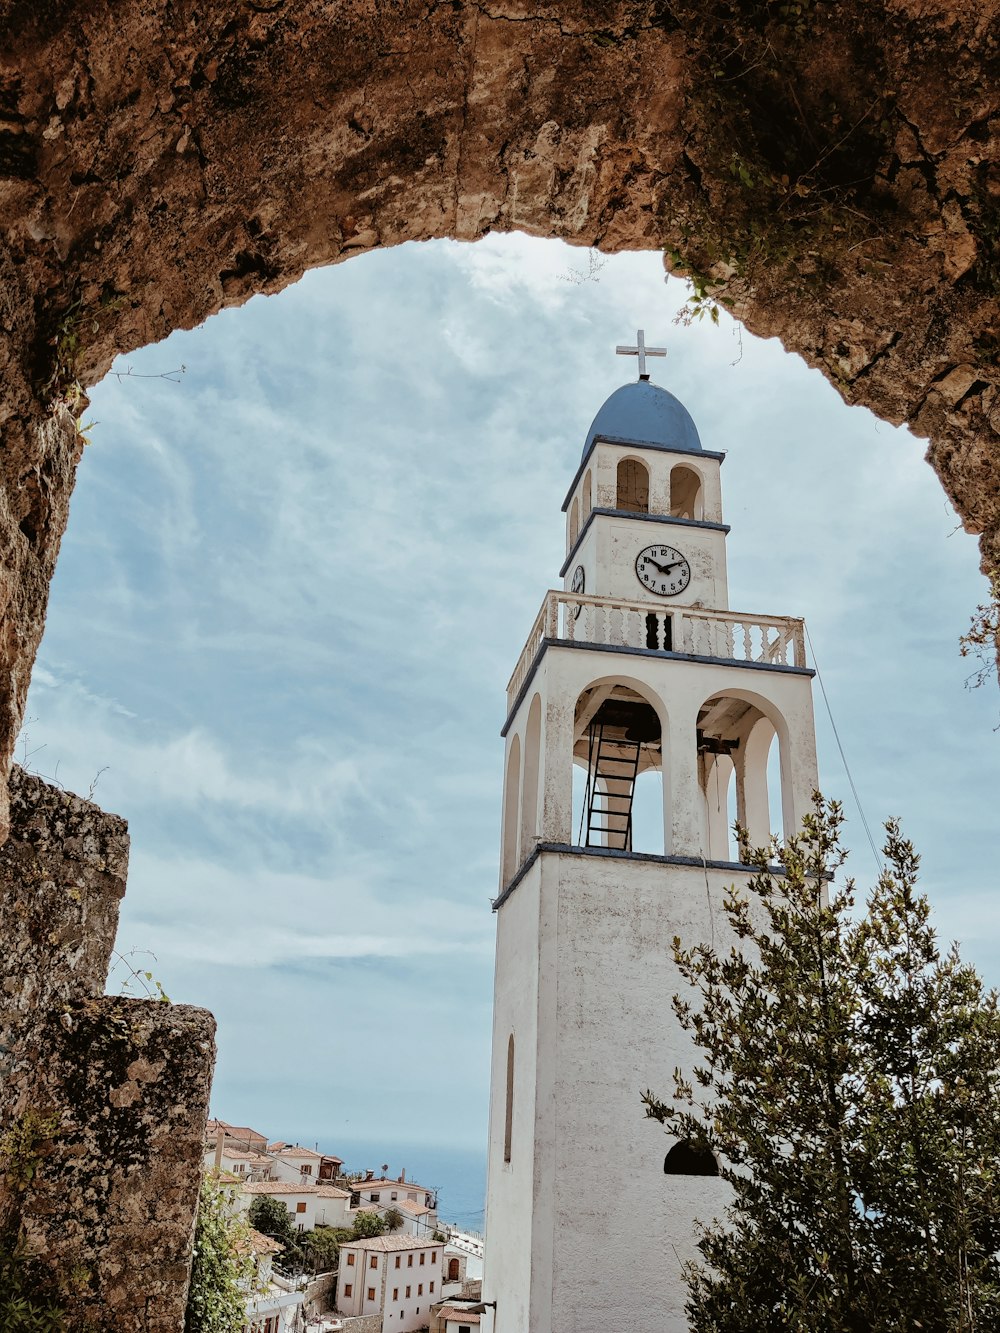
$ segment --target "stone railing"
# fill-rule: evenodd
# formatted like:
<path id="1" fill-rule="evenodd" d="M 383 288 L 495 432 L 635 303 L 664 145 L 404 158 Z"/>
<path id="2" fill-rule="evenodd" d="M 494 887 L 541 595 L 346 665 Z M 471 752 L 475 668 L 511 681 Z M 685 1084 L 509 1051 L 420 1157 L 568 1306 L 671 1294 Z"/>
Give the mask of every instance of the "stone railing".
<path id="1" fill-rule="evenodd" d="M 672 607 L 550 590 L 546 596 L 508 685 L 508 707 L 513 706 L 544 639 L 550 640 L 679 653 L 769 665 L 806 667 L 804 623 L 800 618 L 774 617 L 688 607 Z"/>

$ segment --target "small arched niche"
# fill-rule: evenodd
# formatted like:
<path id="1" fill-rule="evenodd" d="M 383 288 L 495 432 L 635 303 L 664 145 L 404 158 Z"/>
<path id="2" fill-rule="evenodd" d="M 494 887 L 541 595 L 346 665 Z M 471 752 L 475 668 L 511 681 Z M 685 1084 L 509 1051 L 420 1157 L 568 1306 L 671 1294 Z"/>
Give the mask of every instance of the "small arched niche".
<path id="1" fill-rule="evenodd" d="M 717 1160 L 712 1152 L 706 1145 L 694 1143 L 690 1140 L 681 1140 L 673 1146 L 667 1154 L 664 1161 L 664 1173 L 668 1175 L 700 1176 L 705 1177 L 718 1177 L 719 1169 Z"/>
<path id="2" fill-rule="evenodd" d="M 584 477 L 582 492 L 582 521 L 585 523 L 592 510 L 592 475 L 589 468 Z"/>
<path id="3" fill-rule="evenodd" d="M 672 517 L 699 520 L 704 520 L 704 490 L 701 476 L 695 469 L 683 464 L 678 464 L 671 469 L 670 478 L 670 513 Z"/>
<path id="4" fill-rule="evenodd" d="M 628 512 L 649 513 L 649 474 L 647 468 L 639 459 L 625 458 L 618 463 L 617 472 L 616 508 Z"/>
<path id="5" fill-rule="evenodd" d="M 665 848 L 662 731 L 659 715 L 651 703 L 628 684 L 604 680 L 583 691 L 576 704 L 573 761 L 583 779 L 574 782 L 574 827 L 580 847 L 603 847 L 618 851 L 663 854 Z"/>
<path id="6" fill-rule="evenodd" d="M 575 496 L 571 505 L 569 517 L 569 545 L 570 551 L 575 546 L 579 533 L 579 504 L 578 500 Z"/>
<path id="7" fill-rule="evenodd" d="M 541 748 L 541 729 L 542 709 L 540 696 L 536 693 L 530 706 L 525 733 L 521 806 L 520 857 L 522 861 L 528 858 L 533 852 L 538 837 L 538 806 Z"/>

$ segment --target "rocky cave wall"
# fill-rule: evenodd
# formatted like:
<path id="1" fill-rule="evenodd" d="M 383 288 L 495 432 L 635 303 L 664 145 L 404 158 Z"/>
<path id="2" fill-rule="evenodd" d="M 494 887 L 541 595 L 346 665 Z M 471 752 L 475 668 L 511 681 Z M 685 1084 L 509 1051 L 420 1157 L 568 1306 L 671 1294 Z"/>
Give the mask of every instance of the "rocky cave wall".
<path id="1" fill-rule="evenodd" d="M 214 1050 L 214 1020 L 206 1011 L 186 1006 L 103 994 L 126 880 L 128 841 L 125 821 L 14 767 L 10 783 L 11 832 L 0 852 L 0 1225 L 0 1250 L 20 1244 L 31 1268 L 30 1296 L 52 1300 L 63 1310 L 70 1333 L 178 1333 L 183 1327 Z"/>
<path id="2" fill-rule="evenodd" d="M 0 324 L 0 615 L 0 754 L 12 752 L 82 442 L 75 426 L 86 389 L 115 357 L 259 292 L 275 292 L 310 267 L 406 240 L 448 236 L 472 240 L 492 229 L 519 229 L 604 249 L 657 248 L 705 294 L 725 302 L 754 332 L 773 334 L 828 376 L 845 398 L 930 438 L 929 457 L 968 530 L 981 533 L 984 569 L 1000 565 L 1000 401 L 998 397 L 1000 192 L 997 3 L 966 0 L 632 0 L 399 0 L 248 0 L 236 6 L 213 0 L 0 0 Z"/>

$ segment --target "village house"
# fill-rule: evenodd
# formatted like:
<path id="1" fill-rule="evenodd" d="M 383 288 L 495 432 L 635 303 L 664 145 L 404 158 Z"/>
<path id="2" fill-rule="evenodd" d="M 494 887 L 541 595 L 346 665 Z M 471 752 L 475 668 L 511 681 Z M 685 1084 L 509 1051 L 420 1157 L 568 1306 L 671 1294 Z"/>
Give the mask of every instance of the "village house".
<path id="1" fill-rule="evenodd" d="M 373 1172 L 368 1171 L 363 1180 L 352 1181 L 352 1188 L 357 1198 L 356 1207 L 360 1203 L 373 1203 L 382 1208 L 400 1204 L 404 1200 L 415 1203 L 422 1203 L 425 1208 L 432 1209 L 436 1208 L 436 1199 L 434 1191 L 413 1182 L 406 1181 L 404 1170 L 397 1179 L 375 1178 Z"/>
<path id="2" fill-rule="evenodd" d="M 278 1142 L 269 1145 L 268 1152 L 272 1165 L 273 1178 L 280 1180 L 300 1180 L 306 1183 L 318 1183 L 323 1156 L 316 1151 L 300 1146 Z"/>
<path id="3" fill-rule="evenodd" d="M 287 1208 L 294 1228 L 301 1231 L 312 1230 L 316 1224 L 320 1187 L 314 1184 L 273 1181 L 244 1182 L 240 1187 L 240 1209 L 247 1214 L 255 1198 L 265 1194 L 279 1199 Z"/>
<path id="4" fill-rule="evenodd" d="M 440 1297 L 442 1246 L 437 1242 L 396 1233 L 343 1243 L 340 1250 L 339 1283 L 337 1303 L 340 1314 L 351 1317 L 381 1315 L 383 1333 L 406 1333 L 428 1327 L 431 1304 Z"/>
<path id="5" fill-rule="evenodd" d="M 478 1299 L 463 1300 L 456 1298 L 450 1298 L 433 1307 L 428 1325 L 429 1333 L 479 1333 L 481 1318 Z"/>
<path id="6" fill-rule="evenodd" d="M 251 1228 L 249 1235 L 255 1258 L 254 1290 L 247 1300 L 245 1322 L 242 1333 L 290 1333 L 299 1326 L 298 1311 L 304 1302 L 302 1292 L 290 1289 L 273 1271 L 273 1258 L 282 1248 L 279 1243 Z"/>
<path id="7" fill-rule="evenodd" d="M 222 1120 L 213 1118 L 208 1120 L 206 1127 L 206 1144 L 214 1148 L 221 1132 L 227 1147 L 263 1154 L 267 1151 L 268 1137 L 247 1126 L 236 1126 Z"/>
<path id="8" fill-rule="evenodd" d="M 351 1192 L 333 1185 L 320 1184 L 317 1188 L 315 1215 L 315 1226 L 350 1228 L 353 1224 L 355 1214 L 350 1207 Z"/>
<path id="9" fill-rule="evenodd" d="M 271 1159 L 256 1152 L 230 1146 L 226 1141 L 220 1146 L 216 1144 L 205 1149 L 205 1168 L 227 1172 L 242 1179 L 258 1181 L 272 1178 Z"/>

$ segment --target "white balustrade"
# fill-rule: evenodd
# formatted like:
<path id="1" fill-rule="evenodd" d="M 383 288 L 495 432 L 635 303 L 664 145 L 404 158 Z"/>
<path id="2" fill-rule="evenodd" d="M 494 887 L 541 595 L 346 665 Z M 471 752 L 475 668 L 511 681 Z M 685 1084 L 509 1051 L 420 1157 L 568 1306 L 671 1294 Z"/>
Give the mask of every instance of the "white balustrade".
<path id="1" fill-rule="evenodd" d="M 804 623 L 799 618 L 762 616 L 685 607 L 671 607 L 553 590 L 547 594 L 508 685 L 508 705 L 512 707 L 545 641 L 577 643 L 676 653 L 772 665 L 806 667 Z"/>

